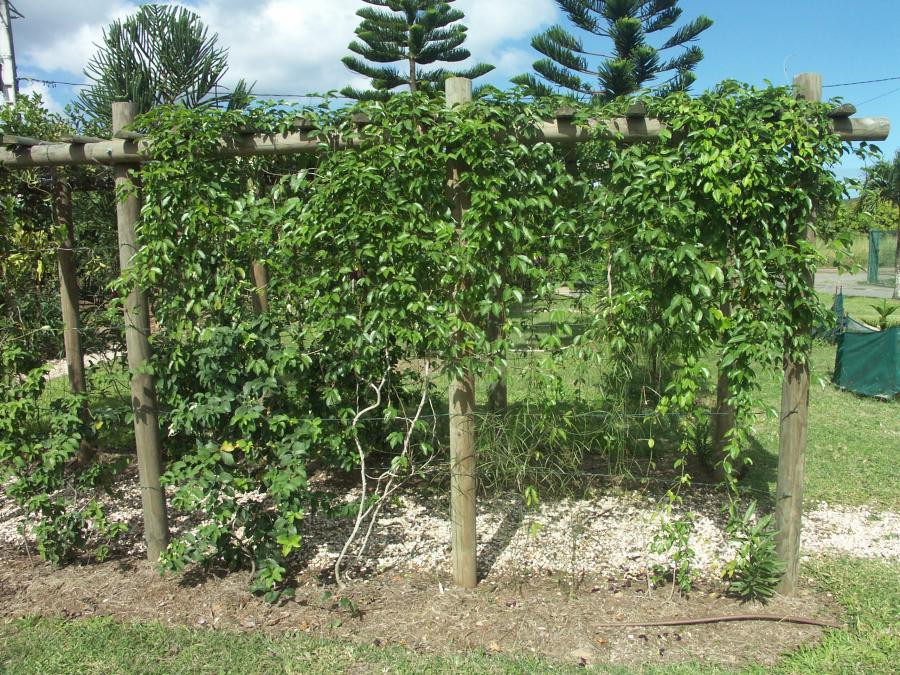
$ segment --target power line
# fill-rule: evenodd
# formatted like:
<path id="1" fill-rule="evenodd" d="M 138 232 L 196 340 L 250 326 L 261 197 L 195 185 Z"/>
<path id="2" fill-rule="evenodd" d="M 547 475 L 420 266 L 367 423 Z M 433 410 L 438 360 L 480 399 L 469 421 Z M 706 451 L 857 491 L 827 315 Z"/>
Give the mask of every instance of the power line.
<path id="1" fill-rule="evenodd" d="M 858 81 L 843 83 L 823 85 L 823 88 L 828 88 L 859 85 L 876 83 L 900 80 L 900 75 L 891 77 L 868 80 Z"/>
<path id="2" fill-rule="evenodd" d="M 256 98 L 287 98 L 310 99 L 333 99 L 354 100 L 347 97 L 337 95 L 319 94 L 266 93 L 259 93 L 251 92 L 251 95 Z M 76 87 L 91 87 L 90 83 L 61 81 L 28 76 L 19 76 L 17 80 L 54 86 L 58 85 Z M 222 87 L 224 90 L 228 87 Z"/>
<path id="3" fill-rule="evenodd" d="M 88 87 L 92 85 L 85 83 L 78 83 L 45 79 L 28 76 L 20 76 L 16 79 L 19 81 L 26 81 L 32 83 L 37 83 L 52 86 L 60 85 L 78 87 Z"/>
<path id="4" fill-rule="evenodd" d="M 887 92 L 874 97 L 867 100 L 859 104 L 861 106 L 888 96 L 899 91 L 900 91 L 900 86 Z"/>

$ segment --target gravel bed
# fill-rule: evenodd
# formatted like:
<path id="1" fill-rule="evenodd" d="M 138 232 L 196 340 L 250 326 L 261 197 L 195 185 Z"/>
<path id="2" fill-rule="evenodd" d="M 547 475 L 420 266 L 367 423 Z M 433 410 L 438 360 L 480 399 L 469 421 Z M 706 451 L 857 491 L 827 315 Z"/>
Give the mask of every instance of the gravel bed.
<path id="1" fill-rule="evenodd" d="M 662 516 L 659 502 L 650 496 L 634 493 L 607 494 L 591 500 L 566 500 L 542 503 L 537 509 L 526 511 L 517 497 L 481 499 L 478 506 L 479 560 L 481 574 L 609 574 L 643 576 L 660 558 L 649 551 Z M 357 574 L 402 570 L 449 572 L 450 526 L 446 500 L 406 493 L 385 505 L 362 559 L 349 556 L 345 564 Z M 802 551 L 803 555 L 836 554 L 873 558 L 900 559 L 900 513 L 820 503 L 808 509 L 803 522 Z M 735 549 L 727 540 L 721 494 L 694 492 L 686 496 L 684 504 L 673 510 L 673 517 L 691 511 L 695 524 L 690 543 L 696 554 L 696 570 L 706 578 L 718 577 Z M 352 522 L 311 516 L 303 524 L 302 562 L 311 573 L 330 571 L 352 527 Z M 106 505 L 111 520 L 128 523 L 131 531 L 122 542 L 129 554 L 142 552 L 140 492 L 134 474 L 123 477 L 122 498 Z M 24 519 L 20 511 L 5 494 L 0 493 L 0 547 L 23 549 L 27 542 L 19 531 Z M 188 531 L 202 521 L 198 514 L 172 514 L 170 525 L 174 534 Z M 359 488 L 345 492 L 345 501 L 356 501 Z"/>
<path id="2" fill-rule="evenodd" d="M 112 351 L 102 353 L 84 355 L 84 364 L 85 368 L 89 368 L 95 365 L 109 363 L 115 360 L 120 352 Z M 65 376 L 68 374 L 67 362 L 64 358 L 59 360 L 50 361 L 45 364 L 50 367 L 49 372 L 45 375 L 45 379 L 50 380 Z"/>

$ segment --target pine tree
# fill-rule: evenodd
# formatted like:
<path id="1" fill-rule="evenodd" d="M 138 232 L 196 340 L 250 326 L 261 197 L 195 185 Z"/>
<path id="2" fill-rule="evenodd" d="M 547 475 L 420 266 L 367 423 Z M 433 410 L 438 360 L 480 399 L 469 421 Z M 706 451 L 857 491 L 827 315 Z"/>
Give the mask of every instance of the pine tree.
<path id="1" fill-rule="evenodd" d="M 156 105 L 177 103 L 190 107 L 209 105 L 241 107 L 250 101 L 250 89 L 241 79 L 231 93 L 218 92 L 221 81 L 227 71 L 227 50 L 217 44 L 217 35 L 210 36 L 199 16 L 181 7 L 149 4 L 122 20 L 115 21 L 104 31 L 102 42 L 85 69 L 85 74 L 94 84 L 81 92 L 75 103 L 76 110 L 97 121 L 110 123 L 112 101 L 132 101 L 137 105 L 139 114 L 146 112 Z"/>
<path id="2" fill-rule="evenodd" d="M 360 57 L 348 56 L 341 60 L 352 71 L 371 79 L 373 90 L 359 90 L 348 87 L 341 91 L 343 95 L 358 99 L 387 99 L 397 87 L 408 86 L 410 91 L 438 91 L 445 79 L 454 76 L 478 78 L 493 70 L 493 65 L 478 64 L 465 71 L 451 71 L 441 68 L 422 70 L 419 66 L 427 66 L 438 62 L 455 63 L 470 58 L 470 52 L 462 47 L 468 29 L 458 21 L 464 18 L 463 12 L 450 7 L 451 0 L 363 0 L 372 7 L 363 7 L 356 14 L 363 19 L 355 32 L 358 39 L 350 43 L 349 49 Z M 369 65 L 401 63 L 399 68 L 386 65 Z"/>
<path id="3" fill-rule="evenodd" d="M 669 78 L 658 85 L 656 91 L 661 94 L 687 89 L 695 79 L 693 70 L 703 58 L 703 51 L 695 45 L 687 46 L 714 23 L 703 15 L 674 31 L 658 48 L 649 43 L 650 37 L 674 26 L 683 13 L 676 0 L 555 0 L 575 27 L 591 35 L 611 40 L 613 49 L 611 54 L 598 54 L 588 50 L 582 40 L 558 24 L 532 39 L 532 47 L 546 56 L 532 64 L 538 78 L 531 74 L 515 77 L 512 82 L 525 86 L 535 95 L 551 95 L 561 88 L 578 96 L 609 99 L 634 93 L 662 75 L 670 74 Z M 682 47 L 684 51 L 667 59 L 663 59 L 662 52 Z M 602 59 L 594 71 L 589 67 L 588 59 L 596 55 Z M 600 83 L 598 88 L 594 83 L 594 77 Z"/>

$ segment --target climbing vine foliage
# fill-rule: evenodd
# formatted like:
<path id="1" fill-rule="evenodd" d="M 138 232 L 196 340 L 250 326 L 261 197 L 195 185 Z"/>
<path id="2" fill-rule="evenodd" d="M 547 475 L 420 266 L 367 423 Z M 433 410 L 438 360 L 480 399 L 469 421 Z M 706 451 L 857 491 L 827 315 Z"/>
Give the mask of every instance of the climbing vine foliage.
<path id="1" fill-rule="evenodd" d="M 693 422 L 709 378 L 706 355 L 715 351 L 730 375 L 732 402 L 742 420 L 758 406 L 755 383 L 761 366 L 777 366 L 786 351 L 795 358 L 806 358 L 821 307 L 808 281 L 817 261 L 805 229 L 842 199 L 844 188 L 831 169 L 846 149 L 831 132 L 824 106 L 796 101 L 789 91 L 726 83 L 697 99 L 681 94 L 646 100 L 651 114 L 666 125 L 658 141 L 627 145 L 600 124 L 577 152 L 542 141 L 539 122 L 554 117 L 558 101 L 527 102 L 503 93 L 449 110 L 441 100 L 413 94 L 359 105 L 369 123 L 327 106 L 301 110 L 277 105 L 236 112 L 158 108 L 137 123 L 152 135 L 152 160 L 142 167 L 141 249 L 131 272 L 116 283 L 122 294 L 136 283 L 150 290 L 154 320 L 153 363 L 163 420 L 168 485 L 173 509 L 197 521 L 171 543 L 164 562 L 175 571 L 189 564 L 253 568 L 255 588 L 275 596 L 285 587 L 288 561 L 302 546 L 306 518 L 347 515 L 349 506 L 314 486 L 315 471 L 356 469 L 363 460 L 387 462 L 398 475 L 432 459 L 445 442 L 441 398 L 420 374 L 433 366 L 435 380 L 467 370 L 493 378 L 522 343 L 514 321 L 497 331 L 497 322 L 546 298 L 576 274 L 593 300 L 587 321 L 555 316 L 556 335 L 544 338 L 541 350 L 630 359 L 641 344 L 669 356 L 651 413 L 678 413 Z M 318 154 L 231 159 L 217 157 L 219 147 L 248 128 L 274 136 L 290 132 L 298 117 L 315 123 Z M 577 109 L 577 124 L 622 114 L 631 100 Z M 741 462 L 745 424 L 739 424 L 728 445 L 727 470 Z M 267 311 L 255 303 L 254 263 L 266 268 Z M 11 481 L 22 480 L 6 459 L 17 454 L 9 447 L 2 466 Z M 425 387 L 429 415 L 413 414 Z"/>

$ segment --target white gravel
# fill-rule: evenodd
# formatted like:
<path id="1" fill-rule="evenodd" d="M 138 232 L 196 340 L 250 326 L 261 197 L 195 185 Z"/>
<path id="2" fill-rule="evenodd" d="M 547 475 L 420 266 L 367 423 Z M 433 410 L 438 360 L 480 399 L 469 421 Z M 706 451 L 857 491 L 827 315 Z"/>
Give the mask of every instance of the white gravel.
<path id="1" fill-rule="evenodd" d="M 526 511 L 517 497 L 482 499 L 478 507 L 479 561 L 483 573 L 529 573 L 546 574 L 555 572 L 641 576 L 659 558 L 650 554 L 650 546 L 660 521 L 660 506 L 654 499 L 634 493 L 608 494 L 592 500 L 567 500 L 543 503 L 534 511 Z M 408 494 L 392 499 L 383 511 L 358 571 L 416 570 L 421 571 L 449 571 L 450 524 L 445 501 Z M 802 550 L 803 555 L 838 554 L 869 558 L 900 559 L 900 513 L 820 503 L 808 509 L 803 521 Z M 685 498 L 685 504 L 674 511 L 674 515 L 688 511 L 695 515 L 691 544 L 696 554 L 696 569 L 705 577 L 717 577 L 735 549 L 727 540 L 721 495 L 696 493 Z M 303 524 L 303 555 L 312 571 L 331 569 L 353 523 L 310 516 Z M 110 509 L 111 519 L 132 523 L 129 547 L 137 553 L 144 547 L 140 539 L 140 497 L 135 478 L 123 486 L 123 498 Z M 21 549 L 26 542 L 19 531 L 24 519 L 7 495 L 0 494 L 0 546 Z M 172 517 L 173 534 L 198 526 L 197 515 Z M 346 493 L 346 501 L 359 499 L 357 490 Z"/>
<path id="2" fill-rule="evenodd" d="M 84 355 L 84 364 L 85 368 L 89 368 L 95 365 L 114 361 L 120 352 L 110 351 L 104 353 Z M 51 361 L 46 363 L 50 368 L 49 372 L 45 375 L 45 379 L 50 380 L 66 376 L 68 371 L 67 364 L 65 359 Z"/>

